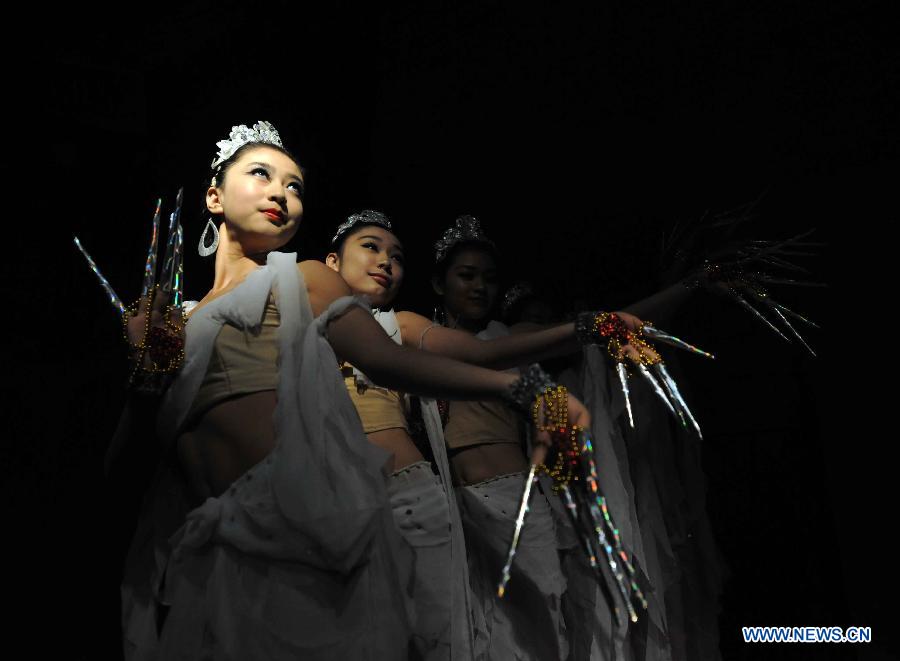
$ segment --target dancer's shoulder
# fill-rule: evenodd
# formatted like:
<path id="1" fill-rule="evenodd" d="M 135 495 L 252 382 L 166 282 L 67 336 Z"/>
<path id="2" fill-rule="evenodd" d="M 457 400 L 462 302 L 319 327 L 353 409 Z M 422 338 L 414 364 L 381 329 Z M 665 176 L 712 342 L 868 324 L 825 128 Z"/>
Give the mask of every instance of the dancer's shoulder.
<path id="1" fill-rule="evenodd" d="M 298 262 L 297 266 L 304 278 L 313 312 L 317 316 L 326 309 L 334 300 L 352 294 L 349 287 L 340 275 L 321 262 L 314 260 L 306 260 Z"/>

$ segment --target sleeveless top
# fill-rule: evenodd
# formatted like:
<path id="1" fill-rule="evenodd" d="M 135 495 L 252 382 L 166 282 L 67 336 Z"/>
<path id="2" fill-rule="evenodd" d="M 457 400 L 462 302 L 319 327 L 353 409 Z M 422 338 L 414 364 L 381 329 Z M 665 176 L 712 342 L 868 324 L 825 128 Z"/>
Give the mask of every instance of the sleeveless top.
<path id="1" fill-rule="evenodd" d="M 271 292 L 267 299 L 263 317 L 258 327 L 243 329 L 226 322 L 216 336 L 206 372 L 187 417 L 188 423 L 223 401 L 242 395 L 277 389 L 278 328 L 280 324 L 280 315 Z"/>
<path id="2" fill-rule="evenodd" d="M 337 300 L 315 319 L 295 254 L 273 253 L 237 287 L 192 314 L 186 327 L 185 363 L 163 398 L 156 425 L 162 441 L 171 445 L 183 429 L 209 369 L 217 338 L 225 325 L 253 334 L 260 333 L 270 292 L 281 316 L 277 332 L 277 361 L 270 367 L 277 377 L 277 402 L 273 417 L 276 444 L 273 452 L 235 481 L 220 497 L 210 498 L 176 522 L 177 531 L 158 518 L 173 508 L 155 506 L 166 494 L 158 489 L 150 494 L 129 554 L 122 588 L 124 645 L 127 659 L 266 658 L 278 661 L 299 658 L 321 661 L 337 658 L 376 660 L 406 658 L 409 630 L 408 549 L 396 532 L 382 472 L 388 454 L 368 442 L 336 368 L 337 360 L 326 338 L 329 321 L 364 301 L 349 296 Z M 157 635 L 159 603 L 171 606 L 161 632 Z"/>
<path id="3" fill-rule="evenodd" d="M 399 392 L 383 388 L 361 385 L 356 376 L 352 374 L 344 377 L 346 389 L 351 400 L 356 408 L 366 434 L 397 428 L 401 428 L 409 431 L 404 397 Z M 345 363 L 342 373 L 353 367 Z"/>
<path id="4" fill-rule="evenodd" d="M 518 414 L 502 402 L 492 401 L 454 401 L 450 403 L 448 421 L 444 431 L 448 448 L 455 449 L 484 444 L 509 443 L 520 444 L 524 431 L 524 427 Z"/>
<path id="5" fill-rule="evenodd" d="M 518 414 L 503 402 L 492 400 L 483 401 L 452 401 L 449 406 L 449 417 L 443 433 L 449 449 L 463 448 L 481 444 L 509 443 L 520 444 L 526 429 Z M 485 329 L 475 336 L 484 341 L 509 334 L 507 327 L 499 322 L 491 321 Z"/>
<path id="6" fill-rule="evenodd" d="M 450 574 L 453 579 L 446 596 L 450 603 L 451 619 L 451 648 L 454 659 L 476 659 L 474 630 L 484 628 L 481 614 L 471 597 L 468 565 L 463 527 L 455 494 L 452 486 L 452 474 L 447 454 L 442 423 L 436 400 L 421 397 L 421 410 L 435 466 L 444 488 L 450 523 Z M 396 420 L 397 411 L 393 404 L 386 403 L 384 399 L 397 393 L 377 386 L 359 369 L 351 367 L 352 373 L 345 382 L 355 404 L 374 393 L 379 393 L 371 405 L 380 412 L 376 415 Z M 398 321 L 394 310 L 373 310 L 373 317 L 398 346 L 403 344 Z M 364 428 L 368 431 L 371 424 L 383 418 L 369 417 L 371 413 L 362 407 L 359 411 Z M 364 395 L 357 399 L 352 396 L 357 390 L 357 384 L 362 384 L 366 389 Z M 402 426 L 408 429 L 405 409 L 402 413 L 403 422 Z"/>
<path id="7" fill-rule="evenodd" d="M 405 397 L 397 391 L 377 386 L 362 371 L 345 362 L 340 366 L 348 393 L 360 417 L 364 430 L 367 434 L 394 428 L 401 428 L 409 431 L 405 401 Z M 376 309 L 371 313 L 392 340 L 399 345 L 402 345 L 399 327 L 393 310 L 384 311 Z"/>

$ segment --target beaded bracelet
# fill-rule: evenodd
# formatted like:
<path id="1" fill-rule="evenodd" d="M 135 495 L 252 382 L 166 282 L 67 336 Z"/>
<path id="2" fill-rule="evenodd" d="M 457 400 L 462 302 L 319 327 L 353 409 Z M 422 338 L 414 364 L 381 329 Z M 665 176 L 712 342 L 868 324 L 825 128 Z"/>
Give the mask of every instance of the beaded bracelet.
<path id="1" fill-rule="evenodd" d="M 520 377 L 511 384 L 504 398 L 524 415 L 529 416 L 532 410 L 532 406 L 545 391 L 556 387 L 551 378 L 538 364 L 532 364 L 522 372 Z"/>
<path id="2" fill-rule="evenodd" d="M 627 343 L 638 350 L 640 364 L 655 365 L 661 359 L 652 356 L 653 348 L 642 336 L 643 332 L 643 325 L 636 331 L 629 330 L 624 321 L 615 313 L 599 312 L 582 312 L 576 317 L 575 326 L 576 334 L 582 345 L 606 343 L 608 354 L 617 361 L 622 361 L 622 349 Z"/>
<path id="3" fill-rule="evenodd" d="M 614 313 L 600 312 L 582 312 L 576 317 L 575 326 L 576 335 L 582 344 L 597 344 L 614 340 L 622 344 L 627 343 L 628 328 L 619 316 Z"/>
<path id="4" fill-rule="evenodd" d="M 568 394 L 565 386 L 557 386 L 553 388 L 548 388 L 536 400 L 532 406 L 532 417 L 536 430 L 550 433 L 551 445 L 556 451 L 552 469 L 545 464 L 539 465 L 539 470 L 549 475 L 554 483 L 554 489 L 558 491 L 577 478 L 578 461 L 581 451 L 577 435 L 583 430 L 577 426 L 568 427 Z M 542 408 L 545 417 L 541 420 Z"/>
<path id="5" fill-rule="evenodd" d="M 139 343 L 132 343 L 127 332 L 127 323 L 139 313 L 141 301 L 137 301 L 127 308 L 122 317 L 123 333 L 126 342 L 133 351 L 134 367 L 128 381 L 129 386 L 138 392 L 153 393 L 161 392 L 164 388 L 167 376 L 176 373 L 183 364 L 185 356 L 184 341 L 181 336 L 184 328 L 183 310 L 170 305 L 166 307 L 163 313 L 165 328 L 151 326 L 152 306 L 159 287 L 157 286 L 149 291 L 143 337 Z M 182 314 L 180 325 L 172 321 L 173 311 Z M 145 365 L 147 356 L 150 360 L 150 366 Z"/>
<path id="6" fill-rule="evenodd" d="M 556 452 L 552 466 L 541 464 L 538 468 L 553 480 L 553 489 L 558 492 L 568 486 L 571 482 L 580 480 L 579 472 L 579 461 L 582 450 L 579 435 L 584 429 L 574 424 L 569 430 L 568 434 L 564 434 L 564 430 L 558 430 L 554 443 Z"/>
<path id="7" fill-rule="evenodd" d="M 537 430 L 543 432 L 555 433 L 566 428 L 568 420 L 568 403 L 566 386 L 547 386 L 544 391 L 537 395 L 532 405 L 532 420 Z M 544 420 L 539 419 L 542 408 L 544 412 Z"/>

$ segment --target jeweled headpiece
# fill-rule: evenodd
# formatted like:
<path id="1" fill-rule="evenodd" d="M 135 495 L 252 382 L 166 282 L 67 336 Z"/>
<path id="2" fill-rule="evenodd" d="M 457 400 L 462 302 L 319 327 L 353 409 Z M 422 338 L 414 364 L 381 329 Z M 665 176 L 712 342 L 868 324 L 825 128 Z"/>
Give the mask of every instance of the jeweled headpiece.
<path id="1" fill-rule="evenodd" d="M 366 225 L 377 225 L 393 232 L 391 223 L 387 217 L 381 212 L 372 210 L 364 210 L 357 213 L 350 215 L 345 222 L 338 227 L 334 236 L 331 241 L 332 245 L 336 245 L 342 237 L 356 226 L 361 224 Z"/>
<path id="2" fill-rule="evenodd" d="M 435 262 L 441 262 L 455 245 L 461 242 L 483 243 L 495 248 L 495 244 L 482 232 L 479 220 L 470 215 L 462 215 L 457 218 L 454 226 L 445 230 L 441 237 L 434 245 L 436 252 Z"/>
<path id="3" fill-rule="evenodd" d="M 283 144 L 277 130 L 270 122 L 260 121 L 249 127 L 242 125 L 233 126 L 228 139 L 216 142 L 219 152 L 210 167 L 216 169 L 224 162 L 230 158 L 242 146 L 249 143 L 259 143 L 268 144 L 283 148 Z"/>
<path id="4" fill-rule="evenodd" d="M 534 294 L 534 291 L 530 283 L 524 281 L 515 284 L 507 290 L 501 305 L 501 311 L 504 316 L 508 314 L 510 309 L 518 302 Z"/>

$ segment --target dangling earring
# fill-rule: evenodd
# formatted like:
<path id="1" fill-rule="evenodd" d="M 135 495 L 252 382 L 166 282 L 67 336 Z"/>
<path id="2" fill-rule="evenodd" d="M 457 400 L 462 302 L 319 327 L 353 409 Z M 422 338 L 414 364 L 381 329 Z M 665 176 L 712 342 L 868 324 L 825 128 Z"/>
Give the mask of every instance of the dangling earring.
<path id="1" fill-rule="evenodd" d="M 199 255 L 205 257 L 215 253 L 218 247 L 219 241 L 219 232 L 211 217 L 208 220 L 203 232 L 201 235 L 198 249 Z M 211 231 L 213 236 L 212 241 L 208 247 L 206 244 L 207 233 Z"/>

